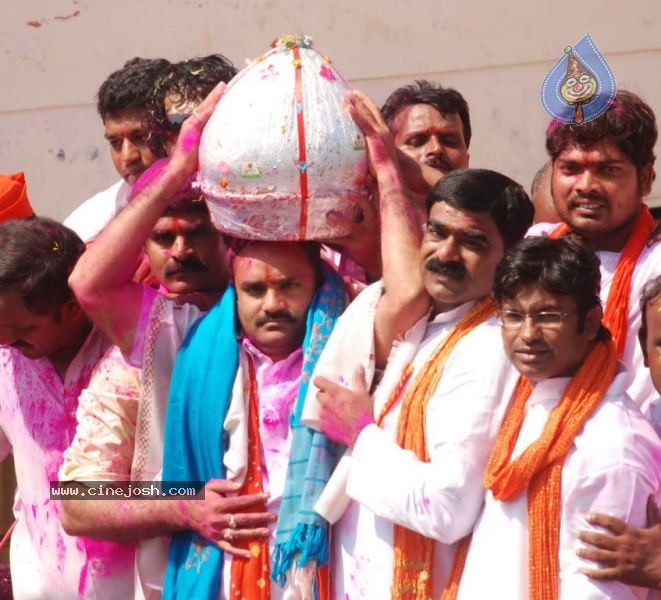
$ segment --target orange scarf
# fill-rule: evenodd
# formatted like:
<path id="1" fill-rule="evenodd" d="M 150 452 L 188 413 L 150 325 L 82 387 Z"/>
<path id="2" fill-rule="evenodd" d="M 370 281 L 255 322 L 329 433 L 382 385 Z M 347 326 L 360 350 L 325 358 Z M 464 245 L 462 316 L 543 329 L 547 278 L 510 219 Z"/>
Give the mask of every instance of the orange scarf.
<path id="1" fill-rule="evenodd" d="M 468 333 L 495 313 L 496 305 L 490 298 L 485 298 L 474 305 L 452 330 L 442 344 L 438 346 L 408 389 L 403 399 L 397 432 L 397 442 L 400 447 L 414 451 L 419 460 L 429 462 L 426 435 L 426 408 L 429 400 L 437 388 L 447 359 L 459 341 Z M 394 525 L 394 568 L 391 598 L 402 600 L 426 600 L 432 597 L 432 577 L 434 540 L 399 525 Z M 395 402 L 403 386 L 399 384 L 390 397 L 381 414 L 380 422 Z M 408 368 L 404 371 L 403 380 L 407 380 L 412 370 Z"/>
<path id="2" fill-rule="evenodd" d="M 643 204 L 633 229 L 629 236 L 619 259 L 611 285 L 605 307 L 603 321 L 611 332 L 617 348 L 619 358 L 623 355 L 627 337 L 628 328 L 631 281 L 636 263 L 648 240 L 654 225 L 653 218 L 647 206 Z M 556 239 L 562 237 L 571 230 L 564 222 L 552 230 L 549 237 Z"/>
<path id="3" fill-rule="evenodd" d="M 530 383 L 521 376 L 514 396 L 514 400 L 499 433 L 487 465 L 485 477 L 485 488 L 491 490 L 495 499 L 506 502 L 516 499 L 527 487 L 528 505 L 529 554 L 529 600 L 557 600 L 559 567 L 558 559 L 561 504 L 561 479 L 563 463 L 576 437 L 607 391 L 615 375 L 617 367 L 617 351 L 613 341 L 596 343 L 585 361 L 569 383 L 558 403 L 551 412 L 540 437 L 515 459 L 511 458 L 525 415 L 525 406 L 532 390 Z M 458 548 L 449 582 L 442 596 L 442 600 L 452 600 L 456 598 L 468 546 L 467 537 Z"/>
<path id="4" fill-rule="evenodd" d="M 238 557 L 233 558 L 231 568 L 230 599 L 239 598 L 249 600 L 270 600 L 270 561 L 268 540 L 262 539 L 248 542 L 234 542 L 235 546 L 248 549 L 251 555 L 249 559 Z M 259 432 L 259 413 L 258 392 L 253 360 L 248 356 L 249 376 L 248 458 L 246 478 L 238 495 L 259 493 L 263 492 L 263 486 L 261 468 L 261 440 Z M 251 511 L 256 510 L 252 506 Z"/>

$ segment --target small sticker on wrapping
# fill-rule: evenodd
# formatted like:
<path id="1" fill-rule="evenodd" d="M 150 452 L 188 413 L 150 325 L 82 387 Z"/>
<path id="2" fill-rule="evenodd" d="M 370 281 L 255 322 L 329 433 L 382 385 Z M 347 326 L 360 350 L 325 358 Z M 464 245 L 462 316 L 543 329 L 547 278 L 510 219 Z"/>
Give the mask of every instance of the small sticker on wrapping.
<path id="1" fill-rule="evenodd" d="M 352 145 L 354 150 L 358 151 L 363 150 L 365 150 L 365 141 L 363 135 L 357 132 L 352 141 Z"/>
<path id="2" fill-rule="evenodd" d="M 253 179 L 261 177 L 261 173 L 257 164 L 251 161 L 252 162 L 247 162 L 242 165 L 242 178 L 249 179 Z"/>

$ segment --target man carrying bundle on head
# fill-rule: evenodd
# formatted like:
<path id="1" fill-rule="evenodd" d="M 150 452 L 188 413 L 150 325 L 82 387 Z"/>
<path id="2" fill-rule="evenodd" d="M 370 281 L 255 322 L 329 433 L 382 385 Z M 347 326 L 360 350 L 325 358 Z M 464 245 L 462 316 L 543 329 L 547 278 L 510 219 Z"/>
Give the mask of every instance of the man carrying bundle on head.
<path id="1" fill-rule="evenodd" d="M 326 522 L 311 510 L 330 470 L 334 448 L 323 435 L 300 426 L 300 413 L 311 371 L 346 297 L 343 285 L 337 274 L 321 267 L 318 244 L 303 242 L 247 242 L 238 246 L 231 268 L 233 284 L 205 317 L 192 305 L 176 306 L 165 297 L 131 281 L 131 265 L 159 215 L 171 203 L 176 191 L 197 168 L 199 136 L 223 90 L 218 87 L 185 123 L 170 162 L 107 227 L 72 274 L 71 282 L 85 307 L 127 355 L 143 366 L 143 375 L 154 384 L 152 401 L 167 407 L 163 464 L 163 481 L 202 481 L 206 484 L 200 498 L 172 502 L 151 524 L 150 536 L 165 531 L 179 531 L 170 545 L 163 595 L 170 598 L 231 598 L 238 592 L 242 597 L 307 598 L 312 592 L 319 567 L 328 559 Z"/>

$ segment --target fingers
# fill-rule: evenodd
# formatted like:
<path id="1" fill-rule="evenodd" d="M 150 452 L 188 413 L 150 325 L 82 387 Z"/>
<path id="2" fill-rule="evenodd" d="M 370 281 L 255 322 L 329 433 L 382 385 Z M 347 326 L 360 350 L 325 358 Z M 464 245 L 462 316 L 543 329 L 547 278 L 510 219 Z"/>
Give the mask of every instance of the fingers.
<path id="1" fill-rule="evenodd" d="M 226 541 L 218 541 L 216 545 L 224 551 L 234 556 L 242 557 L 248 559 L 251 555 L 249 550 L 247 549 L 234 546 Z"/>
<path id="2" fill-rule="evenodd" d="M 190 121 L 197 126 L 203 126 L 207 121 L 213 112 L 218 102 L 225 92 L 226 86 L 226 82 L 220 82 L 206 97 L 197 107 L 193 112 L 190 118 L 186 122 Z"/>
<path id="3" fill-rule="evenodd" d="M 615 568 L 610 568 L 606 569 L 581 569 L 581 572 L 586 575 L 592 579 L 606 581 L 615 579 L 621 576 L 620 570 Z"/>
<path id="4" fill-rule="evenodd" d="M 611 551 L 616 549 L 618 544 L 617 538 L 607 535 L 591 531 L 580 531 L 578 536 L 580 540 L 603 550 Z M 583 549 L 580 550 L 582 553 Z M 590 549 L 591 553 L 592 549 Z"/>
<path id="5" fill-rule="evenodd" d="M 227 514 L 227 527 L 234 529 L 237 531 L 252 530 L 256 528 L 264 529 L 260 527 L 276 520 L 277 518 L 274 513 L 260 512 L 258 513 L 245 513 Z M 232 522 L 232 517 L 234 518 L 234 522 Z"/>
<path id="6" fill-rule="evenodd" d="M 223 512 L 227 512 L 228 514 L 232 514 L 236 512 L 242 512 L 252 507 L 256 507 L 264 504 L 269 498 L 268 494 L 261 493 L 259 494 L 253 494 L 230 497 L 226 497 L 223 507 Z"/>
<path id="7" fill-rule="evenodd" d="M 598 526 L 606 529 L 617 535 L 620 535 L 624 533 L 628 527 L 626 523 L 612 516 L 601 514 L 592 514 L 587 516 L 586 520 L 592 525 Z"/>
<path id="8" fill-rule="evenodd" d="M 216 492 L 220 494 L 235 493 L 239 491 L 242 485 L 236 483 L 229 480 L 221 479 L 212 479 L 207 482 L 205 486 L 205 490 Z"/>
<path id="9" fill-rule="evenodd" d="M 366 135 L 370 135 L 380 130 L 382 131 L 388 129 L 386 124 L 377 105 L 365 94 L 356 90 L 349 90 L 345 96 L 348 103 L 348 111 L 350 115 Z"/>
<path id="10" fill-rule="evenodd" d="M 367 392 L 366 376 L 364 367 L 362 365 L 358 365 L 355 369 L 353 375 L 353 389 L 358 392 Z"/>

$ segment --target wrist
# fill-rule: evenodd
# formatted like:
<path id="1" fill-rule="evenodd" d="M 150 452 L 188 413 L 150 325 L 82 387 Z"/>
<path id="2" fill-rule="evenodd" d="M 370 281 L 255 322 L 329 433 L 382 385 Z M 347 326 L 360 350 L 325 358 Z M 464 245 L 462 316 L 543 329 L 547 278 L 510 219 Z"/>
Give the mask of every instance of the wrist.
<path id="1" fill-rule="evenodd" d="M 373 417 L 368 413 L 364 413 L 356 420 L 356 426 L 354 430 L 354 434 L 350 445 L 352 448 L 355 444 L 360 434 L 364 429 L 370 425 L 375 424 Z"/>

